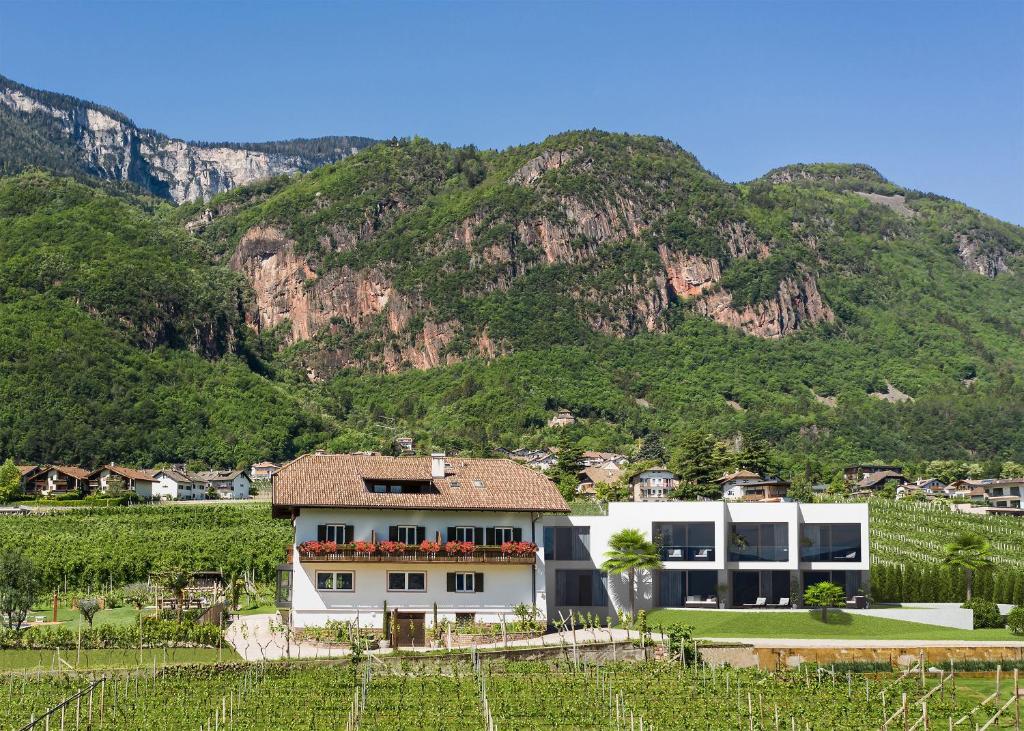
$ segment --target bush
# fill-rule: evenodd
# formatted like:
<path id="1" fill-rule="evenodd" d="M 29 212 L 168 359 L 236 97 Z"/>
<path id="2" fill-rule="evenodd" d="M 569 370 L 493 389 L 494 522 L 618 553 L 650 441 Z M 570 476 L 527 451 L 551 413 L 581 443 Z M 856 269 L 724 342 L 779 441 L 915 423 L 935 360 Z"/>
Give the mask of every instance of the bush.
<path id="1" fill-rule="evenodd" d="M 1019 605 L 1012 608 L 1006 619 L 1006 626 L 1010 629 L 1013 634 L 1018 635 L 1024 634 L 1024 605 Z"/>
<path id="2" fill-rule="evenodd" d="M 149 647 L 199 646 L 217 647 L 222 636 L 219 628 L 214 625 L 200 625 L 189 622 L 180 623 L 147 618 L 143 622 L 142 645 Z M 79 640 L 79 634 L 64 624 L 33 626 L 19 633 L 11 630 L 0 630 L 0 649 L 75 649 Z M 116 649 L 133 649 L 139 646 L 139 625 L 121 625 L 105 624 L 92 627 L 83 627 L 81 633 L 81 646 L 87 649 L 111 648 Z"/>
<path id="3" fill-rule="evenodd" d="M 960 606 L 973 610 L 973 625 L 975 629 L 988 628 L 1001 628 L 1005 626 L 1005 621 L 1000 613 L 997 605 L 993 602 L 984 599 L 974 598 Z"/>

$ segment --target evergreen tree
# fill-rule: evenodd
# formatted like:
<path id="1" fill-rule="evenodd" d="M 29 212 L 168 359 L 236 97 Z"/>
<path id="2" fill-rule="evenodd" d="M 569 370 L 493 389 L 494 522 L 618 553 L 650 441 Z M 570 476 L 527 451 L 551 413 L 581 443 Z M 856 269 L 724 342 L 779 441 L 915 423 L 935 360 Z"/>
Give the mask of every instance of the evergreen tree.
<path id="1" fill-rule="evenodd" d="M 634 455 L 635 461 L 652 461 L 660 464 L 664 464 L 666 460 L 666 453 L 658 432 L 651 432 L 645 436 L 640 446 Z"/>

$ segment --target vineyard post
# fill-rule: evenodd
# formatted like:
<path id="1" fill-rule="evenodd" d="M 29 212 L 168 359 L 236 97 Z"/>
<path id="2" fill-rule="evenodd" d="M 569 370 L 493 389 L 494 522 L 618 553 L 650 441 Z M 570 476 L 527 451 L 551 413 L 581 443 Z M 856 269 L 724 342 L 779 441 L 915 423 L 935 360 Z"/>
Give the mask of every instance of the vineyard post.
<path id="1" fill-rule="evenodd" d="M 1014 689 L 1015 723 L 1014 727 L 1016 731 L 1020 731 L 1021 726 L 1020 721 L 1020 699 L 1019 676 L 1019 669 L 1015 668 L 1014 671 Z"/>
<path id="2" fill-rule="evenodd" d="M 902 692 L 901 709 L 902 714 L 904 731 L 908 731 L 908 725 L 907 702 L 907 694 Z"/>

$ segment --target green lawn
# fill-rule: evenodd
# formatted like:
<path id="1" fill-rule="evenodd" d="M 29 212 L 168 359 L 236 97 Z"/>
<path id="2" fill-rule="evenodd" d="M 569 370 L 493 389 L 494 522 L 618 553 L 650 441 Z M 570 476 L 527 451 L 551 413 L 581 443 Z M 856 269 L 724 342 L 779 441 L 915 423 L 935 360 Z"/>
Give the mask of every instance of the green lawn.
<path id="1" fill-rule="evenodd" d="M 139 618 L 138 610 L 131 606 L 99 611 L 94 617 L 93 625 L 113 624 L 117 625 L 138 624 Z M 59 605 L 57 613 L 57 620 L 62 623 L 66 623 L 71 629 L 77 629 L 78 624 L 84 621 L 79 611 L 64 605 Z M 35 621 L 37 617 L 42 617 L 44 621 L 50 621 L 52 617 L 52 604 L 34 606 L 29 615 L 29 621 Z M 144 610 L 147 616 L 154 614 L 155 609 Z"/>
<path id="2" fill-rule="evenodd" d="M 116 649 L 104 649 L 82 650 L 80 654 L 73 650 L 9 650 L 0 650 L 0 670 L 51 669 L 86 669 L 135 667 L 140 666 L 138 650 Z M 169 664 L 232 662 L 242 660 L 231 646 L 226 644 L 223 648 L 165 648 L 144 649 L 141 666 L 152 667 L 155 658 L 158 667 Z"/>
<path id="3" fill-rule="evenodd" d="M 658 608 L 648 615 L 649 626 L 656 631 L 660 625 L 684 624 L 693 626 L 696 637 L 809 639 L 954 640 L 997 641 L 1024 640 L 1022 636 L 1015 636 L 1006 629 L 960 630 L 907 621 L 851 614 L 838 611 L 830 612 L 828 624 L 821 622 L 820 612 L 797 609 L 773 612 L 697 610 L 682 611 Z"/>

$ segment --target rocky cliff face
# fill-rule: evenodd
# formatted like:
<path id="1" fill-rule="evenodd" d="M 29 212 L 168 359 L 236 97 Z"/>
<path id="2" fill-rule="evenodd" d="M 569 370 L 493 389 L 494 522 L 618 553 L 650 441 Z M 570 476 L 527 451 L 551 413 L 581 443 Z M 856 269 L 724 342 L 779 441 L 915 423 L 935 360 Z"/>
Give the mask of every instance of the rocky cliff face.
<path id="1" fill-rule="evenodd" d="M 140 129 L 119 113 L 75 98 L 33 90 L 0 77 L 0 104 L 19 115 L 52 144 L 68 150 L 83 172 L 101 179 L 135 184 L 145 191 L 178 203 L 209 198 L 217 193 L 271 176 L 308 170 L 353 154 L 372 142 L 364 138 L 325 138 L 320 140 L 260 145 L 207 145 L 169 138 L 153 131 Z M 302 154 L 302 148 L 315 146 L 316 154 Z"/>
<path id="2" fill-rule="evenodd" d="M 933 235 L 929 209 L 937 203 L 909 197 L 866 166 L 800 166 L 776 171 L 744 190 L 717 180 L 683 151 L 659 139 L 587 132 L 563 134 L 538 145 L 485 154 L 414 140 L 381 144 L 311 181 L 201 210 L 184 223 L 219 251 L 231 251 L 230 265 L 250 280 L 256 296 L 249 322 L 260 329 L 279 328 L 288 343 L 310 342 L 297 350 L 310 378 L 328 377 L 338 367 L 367 366 L 388 370 L 435 367 L 473 356 L 492 357 L 515 350 L 583 342 L 593 333 L 622 337 L 669 330 L 677 306 L 754 337 L 776 339 L 837 319 L 840 310 L 818 286 L 821 273 L 860 276 L 861 259 L 842 255 L 843 236 L 872 237 L 878 249 L 900 245 L 900 236 Z M 956 239 L 956 253 L 943 238 L 940 256 L 956 257 L 981 273 L 1005 271 L 1017 241 L 1015 232 L 994 233 L 983 220 L 969 237 Z M 469 176 L 467 159 L 486 173 Z"/>

